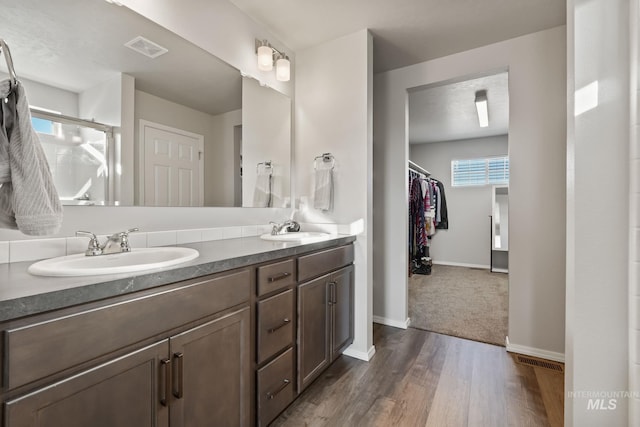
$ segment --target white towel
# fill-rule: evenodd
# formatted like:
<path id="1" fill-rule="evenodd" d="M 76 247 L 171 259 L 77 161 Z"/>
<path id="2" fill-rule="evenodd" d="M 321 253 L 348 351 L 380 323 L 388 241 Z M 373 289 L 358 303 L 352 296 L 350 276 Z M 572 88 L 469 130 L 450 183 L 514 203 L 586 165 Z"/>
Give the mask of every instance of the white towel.
<path id="1" fill-rule="evenodd" d="M 328 211 L 332 209 L 333 201 L 333 168 L 327 168 L 323 169 L 316 169 L 315 174 L 314 204 L 314 208 L 324 211 Z"/>
<path id="2" fill-rule="evenodd" d="M 272 175 L 269 173 L 262 172 L 257 174 L 256 179 L 256 183 L 254 191 L 253 207 L 271 207 L 272 199 L 272 191 L 271 187 Z"/>
<path id="3" fill-rule="evenodd" d="M 57 233 L 61 227 L 63 211 L 44 152 L 36 133 L 32 128 L 30 111 L 23 86 L 19 81 L 16 87 L 11 80 L 0 81 L 0 228 L 18 229 L 26 235 L 44 235 Z"/>

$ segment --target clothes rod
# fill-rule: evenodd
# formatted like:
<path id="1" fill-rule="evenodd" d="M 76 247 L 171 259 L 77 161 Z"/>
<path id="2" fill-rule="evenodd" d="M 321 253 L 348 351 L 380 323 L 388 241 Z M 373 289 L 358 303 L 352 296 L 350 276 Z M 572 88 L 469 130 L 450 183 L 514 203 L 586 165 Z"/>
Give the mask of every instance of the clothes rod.
<path id="1" fill-rule="evenodd" d="M 408 160 L 409 168 L 414 170 L 415 171 L 425 174 L 428 176 L 432 175 L 430 173 L 430 172 L 418 165 L 410 160 Z"/>

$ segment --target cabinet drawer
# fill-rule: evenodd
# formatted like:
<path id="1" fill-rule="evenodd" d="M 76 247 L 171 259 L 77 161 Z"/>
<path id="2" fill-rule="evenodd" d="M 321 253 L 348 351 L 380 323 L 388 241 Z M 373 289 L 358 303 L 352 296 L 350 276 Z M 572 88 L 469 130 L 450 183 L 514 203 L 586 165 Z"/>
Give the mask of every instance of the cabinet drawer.
<path id="1" fill-rule="evenodd" d="M 5 331 L 5 385 L 11 389 L 64 370 L 161 333 L 245 302 L 249 300 L 251 278 L 249 269 L 188 282 L 184 286 L 170 289 L 66 316 Z"/>
<path id="2" fill-rule="evenodd" d="M 293 349 L 290 349 L 258 371 L 257 377 L 258 401 L 258 417 L 260 426 L 266 426 L 283 410 L 287 407 L 294 397 L 294 364 Z"/>
<path id="3" fill-rule="evenodd" d="M 295 282 L 295 263 L 293 259 L 289 259 L 284 261 L 271 264 L 260 267 L 258 269 L 257 292 L 259 296 L 287 287 Z"/>
<path id="4" fill-rule="evenodd" d="M 257 315 L 258 323 L 258 328 L 257 332 L 258 336 L 257 361 L 260 364 L 276 353 L 293 343 L 294 335 L 293 318 L 294 320 L 294 290 L 289 290 L 277 295 L 258 302 L 258 311 Z"/>
<path id="5" fill-rule="evenodd" d="M 322 251 L 299 257 L 298 260 L 298 281 L 304 281 L 321 275 L 325 273 L 339 268 L 352 263 L 354 259 L 354 253 L 353 244 L 349 245 Z"/>

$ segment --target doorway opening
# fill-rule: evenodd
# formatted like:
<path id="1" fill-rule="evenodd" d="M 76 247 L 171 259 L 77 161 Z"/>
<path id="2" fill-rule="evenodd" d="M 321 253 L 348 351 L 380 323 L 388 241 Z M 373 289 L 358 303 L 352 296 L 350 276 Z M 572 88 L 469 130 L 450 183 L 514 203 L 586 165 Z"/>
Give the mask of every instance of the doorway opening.
<path id="1" fill-rule="evenodd" d="M 504 346 L 508 323 L 508 182 L 509 178 L 508 135 L 509 121 L 508 70 L 501 70 L 488 74 L 471 76 L 412 89 L 408 93 L 409 115 L 409 252 L 408 309 L 411 327 L 483 342 Z M 488 123 L 484 121 L 481 102 L 487 107 Z"/>

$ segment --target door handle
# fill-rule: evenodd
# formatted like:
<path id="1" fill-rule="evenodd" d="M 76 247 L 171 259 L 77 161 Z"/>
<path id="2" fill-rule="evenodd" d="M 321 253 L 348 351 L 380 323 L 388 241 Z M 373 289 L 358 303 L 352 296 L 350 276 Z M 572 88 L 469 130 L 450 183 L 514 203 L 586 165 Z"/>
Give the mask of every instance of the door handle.
<path id="1" fill-rule="evenodd" d="M 331 305 L 333 305 L 337 304 L 337 300 L 336 291 L 337 282 L 335 281 L 331 281 L 330 283 L 329 281 L 330 289 L 330 295 L 329 297 L 330 301 L 329 301 Z"/>
<path id="2" fill-rule="evenodd" d="M 291 322 L 291 320 L 287 318 L 284 318 L 281 324 L 275 327 L 268 329 L 268 333 L 273 333 L 278 330 L 285 326 Z"/>
<path id="3" fill-rule="evenodd" d="M 292 274 L 288 272 L 284 272 L 268 278 L 268 280 L 269 283 L 275 282 L 286 278 L 290 276 Z"/>
<path id="4" fill-rule="evenodd" d="M 183 383 L 184 379 L 183 374 L 184 374 L 183 369 L 183 356 L 184 356 L 182 352 L 176 352 L 173 356 L 176 361 L 176 370 L 174 371 L 174 375 L 177 371 L 177 378 L 173 377 L 173 383 L 176 387 L 173 391 L 173 395 L 180 400 L 183 396 Z"/>
<path id="5" fill-rule="evenodd" d="M 283 382 L 279 388 L 272 392 L 268 392 L 266 393 L 266 397 L 269 401 L 273 399 L 290 384 L 290 380 L 288 379 L 284 379 Z"/>
<path id="6" fill-rule="evenodd" d="M 169 375 L 170 365 L 171 362 L 169 358 L 160 360 L 160 403 L 164 406 L 168 406 L 168 397 L 170 393 L 170 388 L 168 379 Z"/>

